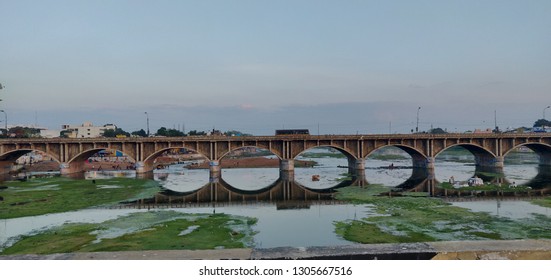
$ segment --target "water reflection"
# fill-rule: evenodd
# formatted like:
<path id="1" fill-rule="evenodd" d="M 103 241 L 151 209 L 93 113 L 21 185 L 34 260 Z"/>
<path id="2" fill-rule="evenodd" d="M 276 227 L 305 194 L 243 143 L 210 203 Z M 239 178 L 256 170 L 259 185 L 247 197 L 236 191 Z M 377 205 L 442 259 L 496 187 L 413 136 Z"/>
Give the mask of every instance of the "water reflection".
<path id="1" fill-rule="evenodd" d="M 68 176 L 77 179 L 102 179 L 116 177 L 137 178 L 157 180 L 164 190 L 152 198 L 139 202 L 145 204 L 184 204 L 189 205 L 207 203 L 235 203 L 268 202 L 266 203 L 317 201 L 334 201 L 333 196 L 337 189 L 348 186 L 368 187 L 374 184 L 379 184 L 391 187 L 393 193 L 408 192 L 422 192 L 430 196 L 462 196 L 471 194 L 492 196 L 501 195 L 522 195 L 513 193 L 505 194 L 494 191 L 478 192 L 470 192 L 457 189 L 444 189 L 440 187 L 441 182 L 447 182 L 451 176 L 469 178 L 476 175 L 489 184 L 508 186 L 514 181 L 519 185 L 530 186 L 531 190 L 522 194 L 541 195 L 551 191 L 551 167 L 514 165 L 509 168 L 507 178 L 502 170 L 496 169 L 479 168 L 461 163 L 445 162 L 448 168 L 432 169 L 415 168 L 407 165 L 408 161 L 393 160 L 390 168 L 388 161 L 374 160 L 368 162 L 364 173 L 352 174 L 345 173 L 346 169 L 340 168 L 338 160 L 330 159 L 317 159 L 322 164 L 311 168 L 296 168 L 294 172 L 281 172 L 276 168 L 245 168 L 224 170 L 219 177 L 209 178 L 209 171 L 205 169 L 188 169 L 183 165 L 173 165 L 166 169 L 138 175 L 133 171 L 91 171 Z M 29 177 L 60 176 L 55 172 L 28 172 L 4 178 L 11 180 L 15 179 L 24 180 Z M 321 174 L 321 180 L 317 181 L 312 180 L 312 174 Z"/>
<path id="2" fill-rule="evenodd" d="M 293 207 L 293 201 L 299 207 L 304 207 L 310 204 L 304 202 L 321 201 L 333 201 L 335 190 L 339 188 L 359 184 L 361 180 L 357 177 L 351 177 L 325 189 L 314 189 L 307 187 L 292 179 L 293 176 L 289 174 L 281 174 L 278 179 L 269 185 L 259 189 L 249 190 L 239 186 L 234 186 L 226 181 L 223 176 L 214 181 L 206 183 L 204 186 L 196 190 L 184 191 L 177 191 L 170 189 L 166 189 L 159 193 L 153 198 L 136 202 L 143 205 L 176 204 L 226 203 L 240 203 L 255 202 L 280 203 L 285 202 L 289 207 Z"/>
<path id="3" fill-rule="evenodd" d="M 196 169 L 190 170 L 177 166 L 141 175 L 131 171 L 111 171 L 81 173 L 72 177 L 86 180 L 116 177 L 141 178 L 155 180 L 162 185 L 163 191 L 150 198 L 114 207 L 119 209 L 89 209 L 72 212 L 3 220 L 0 224 L 0 249 L 16 240 L 18 235 L 29 235 L 53 226 L 69 222 L 100 222 L 130 213 L 168 208 L 185 213 L 224 213 L 258 218 L 258 223 L 254 226 L 256 247 L 301 246 L 323 246 L 352 244 L 335 235 L 334 222 L 349 219 L 361 219 L 372 214 L 372 208 L 348 204 L 334 199 L 335 192 L 341 187 L 354 186 L 368 188 L 375 183 L 394 187 L 387 195 L 407 195 L 413 193 L 445 198 L 455 205 L 479 211 L 491 211 L 495 215 L 520 216 L 516 213 L 541 213 L 549 215 L 548 210 L 534 209 L 529 202 L 517 202 L 522 196 L 531 195 L 535 196 L 551 193 L 551 167 L 539 167 L 534 170 L 533 176 L 519 168 L 515 172 L 533 189 L 528 193 L 474 192 L 440 188 L 439 184 L 453 175 L 468 178 L 474 175 L 484 176 L 493 182 L 508 182 L 518 178 L 508 178 L 497 170 L 478 170 L 473 166 L 433 170 L 409 167 L 406 162 L 394 161 L 396 167 L 392 170 L 382 161 L 377 161 L 366 168 L 366 172 L 352 175 L 328 162 L 324 166 L 309 168 L 296 168 L 295 172 L 285 172 L 273 175 L 274 169 L 238 169 L 222 172 L 220 177 L 210 181 L 208 170 Z M 319 182 L 311 181 L 311 174 L 323 174 L 327 170 L 339 178 Z M 46 176 L 59 176 L 59 173 L 26 173 L 27 177 Z M 435 172 L 447 174 L 436 176 Z"/>

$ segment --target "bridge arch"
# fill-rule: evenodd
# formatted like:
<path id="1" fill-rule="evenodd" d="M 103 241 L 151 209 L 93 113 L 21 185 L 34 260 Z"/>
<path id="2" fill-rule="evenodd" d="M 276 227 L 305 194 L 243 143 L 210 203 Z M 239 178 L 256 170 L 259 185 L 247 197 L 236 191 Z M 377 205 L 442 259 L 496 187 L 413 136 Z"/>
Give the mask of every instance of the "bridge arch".
<path id="1" fill-rule="evenodd" d="M 137 161 L 133 157 L 121 151 L 116 149 L 106 148 L 91 148 L 93 149 L 88 149 L 81 152 L 76 155 L 64 163 L 61 163 L 61 173 L 65 174 L 76 173 L 81 172 L 85 170 L 85 166 L 86 160 L 95 154 L 105 150 L 108 151 L 120 152 L 124 156 L 128 158 L 134 163 Z"/>
<path id="2" fill-rule="evenodd" d="M 447 146 L 436 153 L 433 158 L 435 158 L 442 153 L 447 150 L 454 147 L 461 147 L 465 149 L 471 153 L 475 158 L 475 166 L 481 171 L 485 171 L 479 168 L 489 168 L 488 172 L 489 171 L 496 171 L 495 168 L 503 168 L 503 157 L 499 157 L 494 153 L 488 149 L 484 147 L 477 144 L 469 143 L 457 143 L 452 145 Z"/>
<path id="3" fill-rule="evenodd" d="M 27 154 L 33 152 L 37 152 L 44 155 L 48 156 L 59 164 L 61 162 L 55 156 L 46 152 L 36 149 L 16 149 L 18 150 L 14 150 L 6 152 L 1 155 L 0 156 L 0 173 L 7 173 L 11 171 L 14 166 L 14 165 L 18 159 Z"/>
<path id="4" fill-rule="evenodd" d="M 235 146 L 229 149 L 218 157 L 219 160 L 221 160 L 225 157 L 233 152 L 237 151 L 241 149 L 251 148 L 255 148 L 268 151 L 277 157 L 278 157 L 281 161 L 282 157 L 278 150 L 268 147 L 270 146 L 260 145 L 244 145 L 242 146 Z"/>
<path id="5" fill-rule="evenodd" d="M 551 145 L 543 143 L 537 142 L 528 142 L 526 143 L 518 144 L 503 152 L 504 157 L 512 151 L 520 147 L 526 147 L 533 151 L 537 154 L 539 158 L 539 162 L 540 166 L 551 166 Z"/>
<path id="6" fill-rule="evenodd" d="M 369 178 L 370 183 L 383 184 L 383 185 L 399 189 L 410 189 L 417 186 L 427 178 L 428 178 L 432 161 L 419 149 L 403 144 L 395 144 L 392 143 L 379 146 L 369 152 L 366 156 L 366 161 L 373 163 L 366 171 L 365 177 Z M 392 154 L 398 156 L 404 156 L 403 158 L 399 157 L 395 157 L 388 159 L 384 158 L 378 159 L 374 155 L 384 150 L 397 152 L 398 151 L 404 152 L 400 154 Z M 379 164 L 378 160 L 384 160 L 383 164 Z M 406 163 L 411 159 L 411 166 Z M 379 165 L 374 166 L 375 162 Z"/>
<path id="7" fill-rule="evenodd" d="M 472 153 L 476 158 L 477 156 L 484 157 L 494 157 L 498 156 L 491 151 L 484 147 L 477 144 L 469 143 L 458 143 L 456 144 L 450 145 L 438 151 L 434 156 L 435 157 L 447 150 L 448 150 L 453 147 L 461 147 L 467 150 Z"/>
<path id="8" fill-rule="evenodd" d="M 268 148 L 257 146 L 252 145 L 249 145 L 245 146 L 241 146 L 233 148 L 222 154 L 219 158 L 219 160 L 222 160 L 227 156 L 233 152 L 237 151 L 241 149 L 251 148 L 255 148 L 263 150 L 268 151 L 274 155 L 279 159 L 281 160 L 282 159 L 281 155 L 279 155 L 277 151 L 273 150 L 270 150 L 268 146 Z"/>
<path id="9" fill-rule="evenodd" d="M 205 155 L 194 149 L 189 147 L 184 146 L 182 147 L 168 147 L 159 149 L 152 153 L 146 158 L 141 163 L 137 162 L 137 165 L 144 165 L 142 166 L 137 166 L 137 169 L 141 167 L 144 169 L 140 171 L 142 172 L 150 172 L 154 170 L 156 166 L 155 165 L 155 160 L 161 156 L 161 155 L 167 151 L 175 149 L 184 149 L 195 152 L 197 154 L 204 158 L 205 160 L 209 160 L 209 158 Z"/>
<path id="10" fill-rule="evenodd" d="M 366 158 L 373 154 L 375 152 L 382 149 L 390 147 L 395 147 L 400 149 L 410 155 L 412 159 L 412 166 L 415 167 L 419 167 L 426 168 L 429 164 L 429 157 L 428 157 L 421 151 L 416 148 L 407 145 L 395 144 L 390 144 L 382 146 L 381 146 L 369 152 L 366 156 Z"/>
<path id="11" fill-rule="evenodd" d="M 310 150 L 317 148 L 332 148 L 338 151 L 344 155 L 349 161 L 351 161 L 359 159 L 358 157 L 354 156 L 353 152 L 347 149 L 334 145 L 323 144 L 321 145 L 314 145 L 306 147 L 295 155 L 294 155 L 293 159 L 295 159 L 300 155 Z"/>

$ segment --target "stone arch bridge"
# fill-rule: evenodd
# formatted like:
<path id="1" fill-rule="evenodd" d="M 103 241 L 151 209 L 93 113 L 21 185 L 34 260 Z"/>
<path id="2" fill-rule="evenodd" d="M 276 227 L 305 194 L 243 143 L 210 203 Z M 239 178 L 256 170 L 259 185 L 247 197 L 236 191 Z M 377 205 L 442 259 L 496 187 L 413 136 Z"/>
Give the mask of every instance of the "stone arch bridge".
<path id="1" fill-rule="evenodd" d="M 390 146 L 398 147 L 412 156 L 412 166 L 430 169 L 434 168 L 434 159 L 438 154 L 451 147 L 460 146 L 470 151 L 475 157 L 477 167 L 502 168 L 504 156 L 516 148 L 522 146 L 528 147 L 539 155 L 540 165 L 551 166 L 551 133 L 509 134 L 397 134 L 375 135 L 307 135 L 228 137 L 224 136 L 184 137 L 173 138 L 161 137 L 137 138 L 105 138 L 71 139 L 60 138 L 50 139 L 0 139 L 0 170 L 6 173 L 20 156 L 32 151 L 41 151 L 59 162 L 62 175 L 83 171 L 86 159 L 101 150 L 107 149 L 120 151 L 136 162 L 136 173 L 145 173 L 153 171 L 155 167 L 155 159 L 169 149 L 182 148 L 194 151 L 204 156 L 210 163 L 210 173 L 215 175 L 220 172 L 219 161 L 232 151 L 245 147 L 255 147 L 268 150 L 280 159 L 280 171 L 294 171 L 294 159 L 304 151 L 317 147 L 332 147 L 343 153 L 348 159 L 349 168 L 352 172 L 365 169 L 365 158 L 376 150 Z"/>

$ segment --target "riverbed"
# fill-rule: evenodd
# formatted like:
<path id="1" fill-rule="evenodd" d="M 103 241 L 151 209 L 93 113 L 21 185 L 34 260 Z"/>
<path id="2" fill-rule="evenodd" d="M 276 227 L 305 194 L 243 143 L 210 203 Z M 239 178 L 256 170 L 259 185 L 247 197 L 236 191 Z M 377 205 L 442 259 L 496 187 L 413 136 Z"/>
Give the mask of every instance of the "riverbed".
<path id="1" fill-rule="evenodd" d="M 185 213 L 219 213 L 256 218 L 258 222 L 252 227 L 255 232 L 253 246 L 259 248 L 325 246 L 354 244 L 336 233 L 335 223 L 360 220 L 381 216 L 372 206 L 336 200 L 332 194 L 341 186 L 355 183 L 348 173 L 346 158 L 330 157 L 300 157 L 296 159 L 314 160 L 318 163 L 315 167 L 296 168 L 293 179 L 281 179 L 278 168 L 242 168 L 222 169 L 221 179 L 223 183 L 210 181 L 208 169 L 187 169 L 185 164 L 177 164 L 165 169 L 155 171 L 152 179 L 160 183 L 165 190 L 154 198 L 117 206 L 78 210 L 62 213 L 0 220 L 0 248 L 8 247 L 24 236 L 32 235 L 68 223 L 99 223 L 140 212 L 169 210 Z M 505 219 L 537 222 L 542 216 L 549 218 L 551 214 L 548 208 L 532 204 L 531 200 L 543 197 L 516 195 L 506 197 L 493 196 L 456 199 L 452 199 L 451 205 Z M 365 177 L 361 184 L 363 188 L 382 185 L 390 187 L 399 186 L 412 178 L 411 160 L 406 158 L 389 160 L 367 159 Z M 434 176 L 437 182 L 443 182 L 453 176 L 459 180 L 466 180 L 475 174 L 475 165 L 470 162 L 459 162 L 437 158 Z M 539 175 L 541 180 L 546 181 L 547 175 L 541 175 L 536 164 L 511 164 L 504 168 L 505 177 L 520 184 L 526 184 Z M 92 172 L 85 173 L 85 180 L 114 177 L 136 177 L 134 171 Z M 412 184 L 420 184 L 406 191 L 416 190 L 431 195 L 423 180 L 411 180 Z M 228 193 L 224 197 L 234 198 L 230 201 L 220 200 L 220 193 Z M 312 180 L 312 175 L 319 175 L 319 180 Z M 434 199 L 447 200 L 445 196 Z M 281 194 L 282 200 L 276 199 Z M 203 198 L 206 194 L 211 197 Z"/>

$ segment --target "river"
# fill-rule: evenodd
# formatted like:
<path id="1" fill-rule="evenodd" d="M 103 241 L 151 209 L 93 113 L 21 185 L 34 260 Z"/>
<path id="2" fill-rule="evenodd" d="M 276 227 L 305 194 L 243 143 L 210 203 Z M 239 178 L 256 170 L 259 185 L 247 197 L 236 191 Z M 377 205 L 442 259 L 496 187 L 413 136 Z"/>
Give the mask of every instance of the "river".
<path id="1" fill-rule="evenodd" d="M 335 222 L 349 220 L 361 219 L 375 214 L 369 206 L 344 203 L 333 199 L 331 193 L 333 187 L 352 183 L 345 167 L 348 161 L 344 158 L 328 157 L 302 158 L 297 159 L 315 160 L 319 165 L 309 168 L 296 168 L 293 179 L 281 179 L 278 168 L 245 168 L 223 169 L 220 181 L 216 186 L 218 192 L 227 192 L 229 197 L 239 197 L 231 201 L 223 201 L 211 192 L 209 198 L 200 200 L 198 194 L 213 186 L 213 182 L 209 180 L 209 170 L 186 169 L 184 164 L 173 165 L 166 169 L 155 171 L 153 179 L 159 181 L 165 190 L 157 198 L 147 201 L 147 205 L 116 209 L 88 209 L 64 213 L 0 220 L 0 249 L 10 246 L 22 235 L 31 235 L 49 228 L 71 222 L 98 223 L 140 211 L 166 211 L 165 205 L 175 206 L 171 210 L 189 213 L 224 213 L 258 218 L 254 229 L 257 233 L 254 237 L 254 246 L 260 248 L 291 246 L 297 247 L 343 245 L 352 244 L 335 233 Z M 487 212 L 492 215 L 514 219 L 526 218 L 535 213 L 547 216 L 551 215 L 549 208 L 541 207 L 530 203 L 529 198 L 517 197 L 510 199 L 499 197 L 485 197 L 476 199 L 452 200 L 453 205 L 476 211 Z M 398 186 L 410 180 L 411 188 L 434 195 L 434 191 L 428 190 L 419 179 L 412 175 L 411 160 L 398 158 L 390 160 L 376 159 L 367 159 L 364 184 L 380 184 L 388 186 Z M 436 159 L 434 178 L 441 183 L 453 176 L 458 180 L 465 180 L 473 176 L 476 170 L 472 158 L 450 158 L 445 156 Z M 539 176 L 538 180 L 551 185 L 551 181 L 547 172 L 538 172 L 538 165 L 532 162 L 525 164 L 508 164 L 504 169 L 505 178 L 523 185 Z M 84 175 L 89 179 L 115 176 L 136 177 L 132 171 L 117 172 L 88 172 Z M 319 181 L 312 181 L 312 175 L 319 175 Z M 385 168 L 392 164 L 393 168 Z"/>

